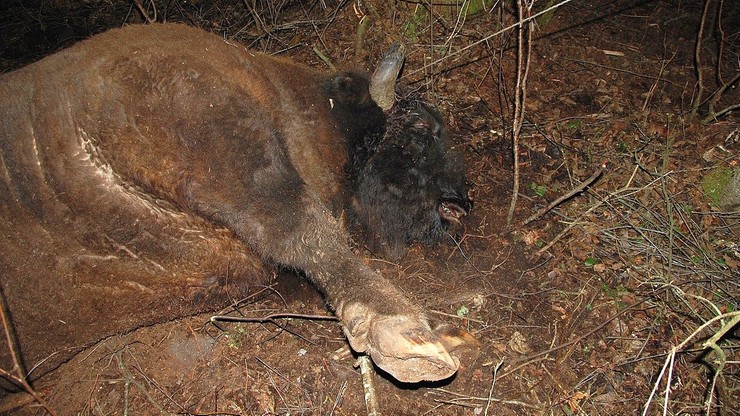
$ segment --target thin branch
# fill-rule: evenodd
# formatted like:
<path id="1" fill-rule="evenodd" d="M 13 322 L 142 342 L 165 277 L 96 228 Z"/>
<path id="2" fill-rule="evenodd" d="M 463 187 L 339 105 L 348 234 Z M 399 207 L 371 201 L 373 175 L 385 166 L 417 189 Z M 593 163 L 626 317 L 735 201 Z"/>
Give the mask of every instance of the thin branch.
<path id="1" fill-rule="evenodd" d="M 698 89 L 693 108 L 691 113 L 692 117 L 696 115 L 703 100 L 702 98 L 704 91 L 704 80 L 701 65 L 701 58 L 702 40 L 704 33 L 705 26 L 711 0 L 705 0 L 696 41 L 694 53 L 694 62 L 698 85 Z"/>
<path id="2" fill-rule="evenodd" d="M 325 320 L 336 321 L 340 320 L 336 316 L 330 315 L 314 315 L 290 313 L 276 313 L 278 314 L 273 314 L 263 317 L 239 317 L 223 315 L 215 315 L 210 318 L 210 322 L 231 322 L 254 323 L 260 323 L 273 322 L 277 319 L 293 319 L 316 320 Z"/>
<path id="3" fill-rule="evenodd" d="M 513 29 L 521 26 L 532 21 L 538 17 L 558 8 L 574 0 L 565 0 L 539 12 L 498 31 L 458 50 L 450 53 L 425 65 L 421 68 L 410 72 L 402 77 L 404 78 L 409 77 L 436 65 L 452 57 L 463 53 L 500 35 Z"/>
<path id="4" fill-rule="evenodd" d="M 526 27 L 520 25 L 518 33 L 517 64 L 517 77 L 515 93 L 515 102 L 514 117 L 512 127 L 512 146 L 514 166 L 513 169 L 513 182 L 512 197 L 509 209 L 507 215 L 507 226 L 511 225 L 520 187 L 520 176 L 518 148 L 520 132 L 524 119 L 526 96 L 526 83 L 531 61 L 532 37 L 533 23 L 530 19 Z M 525 0 L 518 0 L 518 9 L 519 19 L 523 21 L 523 16 L 531 14 L 532 4 L 528 4 L 525 9 Z"/>
<path id="5" fill-rule="evenodd" d="M 713 94 L 713 96 L 710 102 L 710 113 L 702 121 L 702 123 L 707 123 L 715 120 L 729 112 L 734 110 L 740 108 L 740 103 L 729 106 L 716 112 L 714 109 L 726 91 L 740 81 L 740 71 L 738 71 L 732 79 Z"/>
<path id="6" fill-rule="evenodd" d="M 630 305 L 608 318 L 603 322 L 594 328 L 570 341 L 564 343 L 550 348 L 546 350 L 535 353 L 517 360 L 508 366 L 507 371 L 498 378 L 503 378 L 511 374 L 521 368 L 535 362 L 541 361 L 543 357 L 561 349 L 577 344 L 604 328 L 607 325 L 627 312 L 632 310 L 649 299 L 645 298 Z M 667 290 L 665 287 L 658 290 L 663 291 Z"/>
<path id="7" fill-rule="evenodd" d="M 652 390 L 645 404 L 642 414 L 643 416 L 647 415 L 651 403 L 656 394 L 664 375 L 668 372 L 666 382 L 666 386 L 664 408 L 664 415 L 667 411 L 668 401 L 668 394 L 671 388 L 673 372 L 673 365 L 676 354 L 682 350 L 697 336 L 706 328 L 718 321 L 722 322 L 729 317 L 730 321 L 726 323 L 716 332 L 712 338 L 702 344 L 702 348 L 713 348 L 716 352 L 717 341 L 728 332 L 740 323 L 740 312 L 736 311 L 715 316 L 697 328 L 679 344 L 671 348 L 667 355 L 666 359 L 662 368 L 657 377 Z M 712 402 L 707 402 L 708 407 Z"/>
<path id="8" fill-rule="evenodd" d="M 575 188 L 555 200 L 546 207 L 540 210 L 525 220 L 522 224 L 524 226 L 539 218 L 566 200 L 583 191 L 597 180 L 603 173 L 607 166 L 607 162 L 603 162 L 597 171 L 595 171 L 593 175 L 584 181 Z"/>
<path id="9" fill-rule="evenodd" d="M 134 0 L 134 3 L 139 12 L 148 24 L 156 22 L 157 18 L 157 10 L 156 5 L 153 0 L 151 3 L 153 10 L 153 17 L 150 17 L 148 13 L 141 3 L 141 0 Z"/>
<path id="10" fill-rule="evenodd" d="M 0 317 L 5 335 L 8 348 L 13 364 L 12 370 L 15 374 L 6 370 L 0 369 L 0 377 L 21 388 L 31 395 L 37 403 L 43 407 L 46 412 L 52 416 L 56 416 L 55 412 L 37 392 L 32 387 L 27 381 L 24 375 L 24 370 L 18 353 L 16 344 L 13 337 L 10 323 L 6 313 L 6 309 L 5 300 L 3 295 L 0 291 Z"/>

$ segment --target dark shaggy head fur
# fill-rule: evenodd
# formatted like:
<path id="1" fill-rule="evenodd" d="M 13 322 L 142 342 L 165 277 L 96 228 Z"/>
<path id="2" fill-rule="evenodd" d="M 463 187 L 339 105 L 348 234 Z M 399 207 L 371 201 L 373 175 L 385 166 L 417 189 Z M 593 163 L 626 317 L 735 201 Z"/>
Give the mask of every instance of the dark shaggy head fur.
<path id="1" fill-rule="evenodd" d="M 358 141 L 350 152 L 350 173 L 354 194 L 352 208 L 356 221 L 362 225 L 370 241 L 370 249 L 397 259 L 404 254 L 407 244 L 418 241 L 429 245 L 447 234 L 452 226 L 457 226 L 473 205 L 468 196 L 469 186 L 466 181 L 465 170 L 461 157 L 451 149 L 445 137 L 441 119 L 437 111 L 418 99 L 408 98 L 397 102 L 386 120 L 384 133 L 366 136 L 364 141 Z"/>

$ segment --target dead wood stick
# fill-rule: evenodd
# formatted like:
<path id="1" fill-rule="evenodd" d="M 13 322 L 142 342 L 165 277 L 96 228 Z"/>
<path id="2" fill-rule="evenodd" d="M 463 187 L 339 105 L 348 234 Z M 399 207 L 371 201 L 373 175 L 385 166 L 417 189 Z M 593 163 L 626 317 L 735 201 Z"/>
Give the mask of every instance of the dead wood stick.
<path id="1" fill-rule="evenodd" d="M 703 5 L 702 14 L 697 34 L 694 52 L 694 62 L 697 81 L 697 89 L 695 102 L 693 104 L 691 112 L 692 119 L 697 113 L 702 103 L 705 87 L 703 74 L 701 66 L 702 62 L 701 58 L 702 42 L 711 0 L 705 0 Z"/>
<path id="2" fill-rule="evenodd" d="M 278 322 L 279 319 L 293 319 L 316 320 L 338 321 L 339 320 L 336 316 L 328 315 L 315 315 L 291 313 L 277 313 L 262 317 L 252 317 L 220 315 L 211 316 L 208 322 L 223 333 L 227 331 L 217 323 L 222 322 L 253 323 L 271 323 L 293 335 L 312 345 L 317 345 L 317 344 L 289 327 Z"/>
<path id="3" fill-rule="evenodd" d="M 418 73 L 422 72 L 426 73 L 428 69 L 437 65 L 455 56 L 460 55 L 481 45 L 485 45 L 492 39 L 514 28 L 519 27 L 543 15 L 559 8 L 574 0 L 563 0 L 558 3 L 544 9 L 535 14 L 531 14 L 525 19 L 521 19 L 509 26 L 501 29 L 474 42 L 464 47 L 455 50 L 431 62 L 426 64 L 420 68 L 412 71 L 403 76 L 403 78 L 408 78 Z M 436 73 L 440 73 L 450 70 L 448 69 L 442 69 Z"/>
<path id="4" fill-rule="evenodd" d="M 332 71 L 336 71 L 336 68 L 329 57 L 328 57 L 319 50 L 317 46 L 313 46 L 312 50 L 329 68 Z"/>
<path id="5" fill-rule="evenodd" d="M 607 166 L 606 162 L 603 162 L 597 171 L 595 171 L 593 175 L 584 181 L 575 188 L 558 198 L 546 207 L 540 210 L 525 220 L 522 224 L 524 226 L 539 218 L 566 200 L 579 193 L 598 179 L 603 173 Z"/>
<path id="6" fill-rule="evenodd" d="M 368 416 L 381 416 L 379 409 L 373 378 L 374 372 L 370 358 L 366 355 L 363 354 L 358 358 L 357 363 L 360 369 L 362 376 L 365 402 Z"/>
<path id="7" fill-rule="evenodd" d="M 157 12 L 156 5 L 153 1 L 151 3 L 153 7 L 153 17 L 150 17 L 148 13 L 141 3 L 141 0 L 134 0 L 134 3 L 138 10 L 142 16 L 142 18 L 144 18 L 148 24 L 156 22 L 157 18 Z"/>
<path id="8" fill-rule="evenodd" d="M 0 401 L 0 414 L 11 414 L 11 411 L 21 408 L 35 402 L 35 398 L 31 395 L 23 391 L 22 392 L 14 393 L 10 395 L 3 397 Z"/>
<path id="9" fill-rule="evenodd" d="M 0 369 L 0 377 L 5 379 L 9 382 L 21 388 L 31 395 L 37 403 L 41 406 L 52 416 L 56 416 L 56 414 L 46 402 L 33 388 L 27 381 L 25 376 L 24 371 L 12 331 L 10 323 L 6 314 L 6 310 L 5 299 L 0 291 L 0 319 L 2 323 L 6 339 L 7 345 L 13 364 L 12 372 Z"/>
<path id="10" fill-rule="evenodd" d="M 263 317 L 240 317 L 224 315 L 214 315 L 209 319 L 211 323 L 220 322 L 231 322 L 254 323 L 259 323 L 272 322 L 276 319 L 293 319 L 316 320 L 323 320 L 338 321 L 338 317 L 331 315 L 315 315 L 291 313 L 276 313 L 278 314 L 273 314 Z"/>
<path id="11" fill-rule="evenodd" d="M 355 38 L 355 55 L 354 59 L 355 63 L 359 63 L 362 52 L 364 48 L 364 42 L 368 29 L 372 25 L 373 21 L 371 17 L 367 15 L 363 15 L 360 20 Z"/>
<path id="12" fill-rule="evenodd" d="M 526 96 L 527 89 L 526 84 L 531 61 L 532 37 L 533 24 L 530 20 L 526 26 L 519 26 L 518 31 L 517 62 L 517 75 L 515 91 L 515 97 L 514 116 L 512 124 L 513 179 L 512 197 L 506 219 L 507 228 L 511 225 L 518 197 L 520 182 L 519 141 L 520 134 L 524 119 Z M 518 17 L 520 21 L 524 19 L 525 10 L 527 15 L 531 15 L 532 5 L 529 3 L 525 9 L 525 0 L 518 0 Z"/>
<path id="13" fill-rule="evenodd" d="M 716 107 L 726 91 L 739 81 L 740 81 L 740 72 L 738 72 L 731 81 L 724 85 L 718 90 L 714 92 L 709 102 L 710 108 L 709 114 L 704 118 L 702 119 L 702 123 L 706 124 L 716 120 L 726 114 L 739 108 L 740 108 L 740 104 L 732 104 L 720 110 L 716 110 Z"/>
<path id="14" fill-rule="evenodd" d="M 519 359 L 508 365 L 503 374 L 499 376 L 499 379 L 506 377 L 523 367 L 535 362 L 546 359 L 549 354 L 562 349 L 576 344 L 591 336 L 602 329 L 608 324 L 626 313 L 635 309 L 640 305 L 646 302 L 650 299 L 666 291 L 668 286 L 657 289 L 651 297 L 646 297 L 631 304 L 626 307 L 605 320 L 601 323 L 592 329 L 570 341 L 564 343 Z"/>

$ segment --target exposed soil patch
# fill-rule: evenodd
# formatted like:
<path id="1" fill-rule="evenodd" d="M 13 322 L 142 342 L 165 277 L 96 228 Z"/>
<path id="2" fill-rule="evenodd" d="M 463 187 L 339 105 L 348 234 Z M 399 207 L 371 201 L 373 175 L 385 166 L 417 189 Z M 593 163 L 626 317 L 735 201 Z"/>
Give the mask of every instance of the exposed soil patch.
<path id="1" fill-rule="evenodd" d="M 508 31 L 465 50 L 461 49 L 515 22 L 508 3 L 463 19 L 457 8 L 401 1 L 392 8 L 370 1 L 363 10 L 345 2 L 264 2 L 248 7 L 244 3 L 195 1 L 183 2 L 148 2 L 142 6 L 156 20 L 181 21 L 208 29 L 251 47 L 285 55 L 318 68 L 327 68 L 323 59 L 370 69 L 391 39 L 404 40 L 410 48 L 404 80 L 411 89 L 424 89 L 449 120 L 449 134 L 465 152 L 469 178 L 475 185 L 475 204 L 461 239 L 429 249 L 416 247 L 398 263 L 375 258 L 358 243 L 357 252 L 440 319 L 468 330 L 481 342 L 480 354 L 468 359 L 451 381 L 419 386 L 401 385 L 380 374 L 376 379 L 380 409 L 387 415 L 513 415 L 530 414 L 635 415 L 650 403 L 648 414 L 687 414 L 740 415 L 737 329 L 727 329 L 716 347 L 724 353 L 725 367 L 718 371 L 718 355 L 701 345 L 735 318 L 740 307 L 740 212 L 720 209 L 712 179 L 738 169 L 740 126 L 735 112 L 701 124 L 711 109 L 705 104 L 690 118 L 698 84 L 694 68 L 696 34 L 701 21 L 703 3 L 663 1 L 571 2 L 550 17 L 538 19 L 527 86 L 526 119 L 519 145 L 522 189 L 512 228 L 505 227 L 512 186 L 511 124 L 516 65 L 516 32 Z M 362 381 L 352 357 L 332 358 L 347 343 L 336 321 L 279 319 L 272 323 L 209 323 L 210 313 L 145 327 L 101 341 L 35 382 L 34 387 L 58 414 L 192 414 L 196 415 L 267 414 L 365 415 Z M 133 1 L 12 1 L 0 6 L 0 70 L 12 70 L 105 29 L 143 20 Z M 275 270 L 278 283 L 222 312 L 259 318 L 276 313 L 328 314 L 323 301 L 311 286 L 289 272 Z M 721 11 L 722 31 L 706 29 L 702 53 L 705 95 L 740 74 L 740 6 L 730 0 Z M 525 227 L 520 222 L 592 175 L 605 161 L 607 166 L 597 183 Z M 0 414 L 44 414 L 44 410 L 27 394 L 0 392 Z M 377 15 L 356 57 L 357 10 Z M 673 373 L 671 395 L 665 402 L 666 374 L 660 373 L 669 351 L 686 340 L 671 365 Z M 737 82 L 714 104 L 716 110 L 740 103 Z M 724 313 L 726 318 L 689 337 L 700 325 Z"/>

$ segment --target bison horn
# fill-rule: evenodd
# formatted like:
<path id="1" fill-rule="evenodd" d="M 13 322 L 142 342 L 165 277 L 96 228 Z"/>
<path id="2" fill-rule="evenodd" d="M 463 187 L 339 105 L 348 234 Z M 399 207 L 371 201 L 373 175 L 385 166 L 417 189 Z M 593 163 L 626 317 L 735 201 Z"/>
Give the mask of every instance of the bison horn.
<path id="1" fill-rule="evenodd" d="M 369 90 L 371 97 L 379 107 L 385 111 L 390 110 L 395 102 L 395 83 L 404 61 L 405 55 L 405 46 L 398 42 L 394 42 L 385 54 L 384 57 L 373 73 L 370 83 Z"/>

